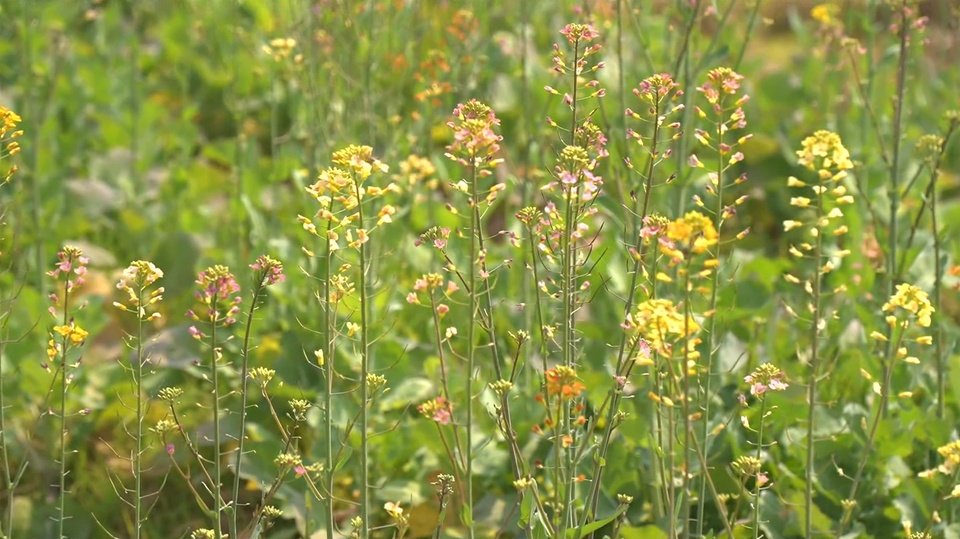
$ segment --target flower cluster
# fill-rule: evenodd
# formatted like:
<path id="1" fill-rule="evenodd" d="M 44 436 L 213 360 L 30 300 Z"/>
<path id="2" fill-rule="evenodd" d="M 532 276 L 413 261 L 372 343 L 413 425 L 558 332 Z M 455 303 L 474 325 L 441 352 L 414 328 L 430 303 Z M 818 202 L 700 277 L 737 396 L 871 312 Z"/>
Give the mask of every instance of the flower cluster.
<path id="1" fill-rule="evenodd" d="M 563 128 L 548 116 L 547 121 L 550 126 L 570 135 L 566 146 L 560 150 L 559 161 L 553 173 L 556 179 L 542 188 L 548 191 L 559 186 L 564 199 L 582 198 L 582 202 L 589 202 L 596 197 L 602 185 L 602 178 L 595 174 L 599 160 L 609 155 L 606 149 L 607 138 L 589 117 L 582 121 L 575 117 L 572 129 Z M 567 54 L 559 44 L 554 44 L 553 72 L 571 77 L 572 87 L 569 93 L 563 93 L 562 102 L 575 113 L 579 101 L 605 97 L 605 91 L 597 78 L 585 76 L 587 72 L 594 73 L 606 67 L 603 61 L 591 65 L 591 57 L 603 49 L 599 43 L 587 45 L 600 37 L 592 25 L 571 23 L 565 26 L 560 32 L 566 39 L 573 55 L 572 66 L 568 59 Z M 547 85 L 544 90 L 553 95 L 561 95 L 560 91 Z"/>
<path id="2" fill-rule="evenodd" d="M 660 354 L 669 356 L 672 351 L 672 343 L 679 339 L 692 336 L 698 332 L 700 328 L 699 324 L 690 316 L 686 317 L 680 312 L 672 301 L 665 299 L 651 299 L 640 303 L 634 311 L 627 314 L 625 322 L 622 326 L 625 330 L 635 333 L 639 333 L 646 342 L 651 350 Z M 692 349 L 696 345 L 697 339 L 691 339 L 688 343 L 688 360 L 696 359 L 696 351 Z"/>
<path id="3" fill-rule="evenodd" d="M 228 326 L 236 323 L 236 318 L 241 300 L 239 293 L 240 287 L 235 277 L 225 265 L 214 265 L 200 272 L 195 282 L 200 288 L 194 292 L 195 299 L 202 304 L 203 310 L 199 313 L 193 309 L 188 310 L 186 315 L 195 321 L 205 321 L 215 325 Z M 194 326 L 190 326 L 190 333 L 196 340 L 201 338 L 205 335 Z"/>
<path id="4" fill-rule="evenodd" d="M 433 177 L 436 173 L 436 166 L 427 158 L 416 155 L 410 155 L 403 161 L 399 163 L 399 174 L 394 176 L 394 180 L 406 184 L 407 188 L 420 184 L 424 184 L 428 190 L 436 189 L 437 185 L 437 180 Z"/>
<path id="5" fill-rule="evenodd" d="M 259 286 L 269 286 L 286 281 L 286 277 L 283 271 L 283 267 L 282 263 L 267 255 L 261 255 L 249 267 L 255 271 L 254 282 Z"/>
<path id="6" fill-rule="evenodd" d="M 499 151 L 502 138 L 494 129 L 500 126 L 500 121 L 490 107 L 479 101 L 472 99 L 466 103 L 457 105 L 452 114 L 454 118 L 446 124 L 453 132 L 455 141 L 446 147 L 446 156 L 464 167 L 476 168 L 479 175 L 484 176 L 492 174 L 492 169 L 504 161 L 493 156 Z"/>
<path id="7" fill-rule="evenodd" d="M 291 56 L 297 45 L 297 41 L 292 38 L 277 38 L 272 40 L 262 47 L 262 51 L 273 58 L 275 62 L 280 62 Z M 302 54 L 298 54 L 293 57 L 294 62 L 300 64 L 303 60 Z"/>
<path id="8" fill-rule="evenodd" d="M 922 478 L 932 478 L 938 475 L 944 475 L 953 479 L 960 464 L 960 441 L 955 440 L 938 448 L 937 452 L 943 459 L 943 463 L 933 469 L 923 471 L 917 475 Z M 960 498 L 960 485 L 954 485 L 952 491 L 947 497 L 950 498 Z"/>
<path id="9" fill-rule="evenodd" d="M 68 369 L 80 367 L 80 359 L 72 364 L 67 364 L 69 350 L 83 345 L 89 336 L 88 332 L 75 322 L 69 311 L 70 306 L 69 302 L 71 293 L 82 284 L 87 271 L 88 260 L 79 248 L 68 246 L 58 253 L 58 261 L 54 269 L 46 273 L 58 281 L 62 280 L 64 295 L 62 299 L 56 294 L 49 295 L 51 305 L 48 310 L 55 318 L 59 317 L 64 322 L 53 327 L 46 350 L 47 362 L 41 366 L 50 373 L 52 363 L 63 369 L 64 383 L 69 384 L 73 376 L 67 373 Z M 62 308 L 62 313 L 57 312 L 58 307 Z"/>
<path id="10" fill-rule="evenodd" d="M 915 316 L 917 325 L 923 327 L 930 327 L 932 316 L 935 310 L 930 301 L 927 293 L 914 285 L 903 283 L 898 285 L 894 294 L 882 307 L 882 312 L 896 313 L 899 309 Z M 909 326 L 909 321 L 905 319 L 901 321 L 894 313 L 887 316 L 887 322 L 892 325 L 900 324 L 904 328 Z"/>
<path id="11" fill-rule="evenodd" d="M 595 72 L 605 67 L 605 62 L 600 62 L 590 67 L 588 60 L 590 56 L 598 53 L 602 48 L 601 44 L 586 45 L 600 37 L 596 29 L 588 24 L 571 23 L 565 26 L 560 32 L 565 37 L 574 55 L 574 61 L 572 66 L 568 64 L 566 52 L 562 50 L 559 44 L 554 43 L 553 71 L 560 74 L 573 74 L 578 78 L 587 70 Z M 591 90 L 599 86 L 599 81 L 593 79 L 582 82 L 584 89 Z M 564 94 L 563 102 L 570 107 L 574 107 L 575 97 L 569 94 Z M 602 97 L 606 94 L 602 88 L 598 88 L 586 97 Z M 554 95 L 559 95 L 559 91 L 547 85 L 544 90 Z"/>
<path id="12" fill-rule="evenodd" d="M 387 166 L 372 156 L 372 148 L 368 146 L 351 145 L 333 153 L 332 160 L 336 166 L 321 171 L 316 182 L 305 189 L 320 205 L 314 217 L 298 216 L 298 220 L 309 233 L 327 239 L 329 251 L 339 250 L 341 233 L 345 238 L 349 248 L 358 248 L 369 240 L 369 234 L 374 228 L 391 222 L 397 210 L 393 205 L 386 204 L 377 209 L 377 224 L 369 230 L 361 220 L 364 216 L 359 206 L 364 199 L 378 197 L 390 192 L 398 193 L 401 189 L 393 182 L 384 187 L 363 184 L 374 172 L 385 173 L 389 170 Z M 321 233 L 312 219 L 319 219 L 325 223 L 327 229 Z M 309 256 L 313 256 L 313 252 L 304 249 Z"/>
<path id="13" fill-rule="evenodd" d="M 707 252 L 709 248 L 718 243 L 718 233 L 712 221 L 704 215 L 696 211 L 690 211 L 680 218 L 666 224 L 665 234 L 660 237 L 659 243 L 660 251 L 677 263 L 685 259 L 685 253 L 700 254 Z"/>
<path id="14" fill-rule="evenodd" d="M 641 148 L 646 148 L 650 156 L 655 161 L 671 156 L 671 148 L 662 152 L 656 147 L 665 140 L 676 140 L 681 134 L 680 129 L 681 125 L 679 121 L 674 121 L 664 125 L 668 118 L 680 114 L 685 108 L 684 104 L 670 104 L 679 100 L 685 93 L 669 74 L 657 74 L 644 79 L 632 92 L 642 102 L 646 109 L 640 113 L 630 108 L 625 109 L 625 115 L 630 118 L 652 124 L 652 133 L 647 136 L 630 128 L 627 129 L 627 137 L 634 140 Z M 665 128 L 670 130 L 669 137 L 665 137 L 660 131 Z M 632 166 L 628 158 L 628 166 Z"/>
<path id="15" fill-rule="evenodd" d="M 16 128 L 21 121 L 21 117 L 11 110 L 3 106 L 0 106 L 0 159 L 9 156 L 13 156 L 20 152 L 21 148 L 18 141 L 16 139 L 23 135 L 23 131 Z M 18 168 L 14 165 L 9 168 L 0 178 L 0 184 L 7 183 Z"/>
<path id="16" fill-rule="evenodd" d="M 436 422 L 441 425 L 447 425 L 451 423 L 453 410 L 453 404 L 445 398 L 441 396 L 418 405 L 417 410 L 426 418 Z"/>
<path id="17" fill-rule="evenodd" d="M 447 281 L 445 285 L 443 275 L 436 273 L 425 274 L 416 280 L 412 292 L 408 293 L 406 300 L 408 303 L 421 305 L 420 293 L 425 293 L 429 299 L 429 303 L 436 311 L 441 318 L 447 314 L 450 309 L 447 304 L 438 302 L 434 292 L 441 289 L 444 297 L 448 298 L 454 293 L 459 290 L 459 286 L 453 281 Z"/>
<path id="18" fill-rule="evenodd" d="M 125 302 L 113 302 L 114 306 L 122 311 L 136 313 L 139 319 L 146 321 L 160 319 L 160 314 L 155 312 L 148 315 L 146 308 L 155 305 L 161 301 L 164 288 L 160 287 L 154 290 L 145 298 L 144 293 L 148 287 L 164 276 L 163 272 L 152 263 L 147 261 L 140 260 L 132 262 L 122 273 L 117 285 L 117 289 L 126 293 L 127 297 Z"/>
<path id="19" fill-rule="evenodd" d="M 561 400 L 568 400 L 577 398 L 586 387 L 578 378 L 576 370 L 571 367 L 563 366 L 560 366 L 546 370 L 545 375 L 546 387 L 547 395 L 552 397 L 559 396 Z"/>
<path id="20" fill-rule="evenodd" d="M 754 396 L 761 396 L 770 391 L 782 391 L 788 388 L 788 384 L 783 381 L 783 373 L 779 368 L 769 363 L 764 363 L 756 368 L 753 372 L 745 377 L 744 381 L 750 385 L 750 393 Z"/>
<path id="21" fill-rule="evenodd" d="M 82 285 L 87 271 L 88 258 L 84 257 L 81 249 L 71 246 L 66 246 L 57 254 L 58 262 L 54 270 L 48 271 L 47 275 L 55 279 L 60 279 L 61 274 L 66 276 L 64 289 L 66 293 L 72 292 Z M 56 305 L 57 301 L 56 295 L 50 297 Z"/>
<path id="22" fill-rule="evenodd" d="M 791 196 L 790 205 L 802 209 L 812 209 L 815 213 L 814 219 L 808 222 L 792 219 L 783 221 L 784 230 L 788 232 L 792 230 L 807 227 L 809 234 L 817 243 L 824 233 L 830 232 L 835 238 L 845 235 L 848 231 L 847 226 L 834 223 L 844 216 L 840 206 L 851 204 L 855 201 L 841 182 L 847 175 L 847 171 L 853 167 L 848 150 L 843 145 L 838 135 L 830 131 L 820 130 L 802 141 L 802 148 L 797 153 L 799 164 L 817 173 L 818 182 L 813 186 L 795 177 L 788 178 L 787 185 L 792 188 L 809 189 L 814 196 Z M 790 245 L 789 252 L 797 258 L 807 257 L 816 247 L 808 241 Z M 819 274 L 823 275 L 833 271 L 838 263 L 833 260 L 827 260 L 819 269 Z M 833 257 L 838 261 L 851 253 L 846 249 L 833 252 Z M 800 283 L 800 279 L 788 273 L 786 280 L 795 284 Z"/>
<path id="23" fill-rule="evenodd" d="M 694 135 L 700 144 L 719 157 L 719 163 L 707 172 L 708 183 L 705 189 L 709 195 L 719 196 L 724 187 L 739 185 L 746 181 L 746 175 L 739 175 L 727 185 L 721 185 L 725 171 L 743 161 L 745 155 L 738 148 L 753 136 L 747 133 L 731 140 L 730 131 L 734 129 L 743 129 L 747 125 L 745 112 L 742 107 L 750 98 L 748 94 L 739 95 L 743 76 L 727 67 L 721 67 L 710 70 L 707 75 L 707 81 L 696 89 L 709 105 L 709 112 L 697 106 L 695 110 L 700 119 L 709 119 L 710 130 L 695 128 Z M 736 199 L 734 203 L 717 209 L 717 228 L 721 228 L 723 221 L 730 218 L 736 214 L 736 207 L 746 201 L 747 197 L 743 196 Z M 693 153 L 689 158 L 689 166 L 706 169 L 706 165 Z M 700 207 L 706 206 L 699 196 L 693 196 L 694 203 Z"/>

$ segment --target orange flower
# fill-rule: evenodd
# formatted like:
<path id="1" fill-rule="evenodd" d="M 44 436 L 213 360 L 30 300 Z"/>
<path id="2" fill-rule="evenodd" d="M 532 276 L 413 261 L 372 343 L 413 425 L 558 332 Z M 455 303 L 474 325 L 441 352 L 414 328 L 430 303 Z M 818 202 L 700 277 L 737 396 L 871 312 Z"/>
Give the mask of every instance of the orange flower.
<path id="1" fill-rule="evenodd" d="M 545 374 L 547 384 L 547 392 L 549 396 L 555 396 L 559 395 L 563 400 L 569 400 L 579 396 L 586 386 L 577 379 L 575 369 L 564 366 L 560 366 L 555 368 L 547 370 Z"/>

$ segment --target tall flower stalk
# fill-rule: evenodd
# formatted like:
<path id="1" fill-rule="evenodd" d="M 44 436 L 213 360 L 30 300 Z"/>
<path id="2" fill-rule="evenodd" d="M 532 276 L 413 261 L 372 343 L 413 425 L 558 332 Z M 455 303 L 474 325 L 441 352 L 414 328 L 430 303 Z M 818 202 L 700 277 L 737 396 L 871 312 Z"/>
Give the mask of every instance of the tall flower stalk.
<path id="1" fill-rule="evenodd" d="M 212 482 L 209 487 L 213 502 L 211 519 L 217 534 L 222 533 L 223 512 L 225 508 L 222 492 L 222 460 L 221 449 L 222 437 L 220 421 L 221 410 L 220 401 L 222 397 L 220 387 L 220 364 L 223 359 L 221 341 L 228 340 L 219 335 L 218 330 L 225 330 L 236 323 L 241 301 L 240 288 L 235 277 L 226 266 L 214 265 L 199 273 L 196 282 L 199 288 L 195 293 L 195 298 L 201 305 L 199 311 L 191 309 L 186 315 L 196 322 L 202 322 L 209 332 L 209 336 L 195 326 L 189 328 L 192 336 L 199 341 L 205 340 L 210 352 L 210 379 L 212 386 L 211 410 L 213 425 L 213 433 Z"/>
<path id="2" fill-rule="evenodd" d="M 0 464 L 2 476 L 2 487 L 8 494 L 7 506 L 0 517 L 0 533 L 9 537 L 13 534 L 14 492 L 25 469 L 26 461 L 14 469 L 10 460 L 7 415 L 6 417 L 7 405 L 3 386 L 0 382 Z M 4 106 L 0 106 L 0 161 L 17 154 L 21 149 L 19 141 L 14 140 L 22 135 L 23 131 L 17 128 L 21 120 L 19 115 Z M 7 325 L 10 319 L 12 300 L 7 298 L 1 298 L 0 303 L 4 304 L 5 312 L 0 313 L 0 357 L 4 356 L 7 343 Z M 17 165 L 12 165 L 4 170 L 0 168 L 0 186 L 7 184 L 17 170 Z M 4 379 L 3 362 L 0 358 L 0 380 Z M 0 219 L 4 218 L 6 208 L 1 208 Z"/>
<path id="3" fill-rule="evenodd" d="M 694 135 L 705 151 L 711 153 L 712 166 L 707 174 L 706 194 L 713 197 L 712 207 L 708 209 L 718 235 L 723 233 L 724 224 L 736 215 L 736 207 L 746 201 L 746 196 L 737 197 L 731 205 L 725 190 L 745 182 L 745 174 L 729 180 L 728 171 L 744 160 L 744 154 L 738 149 L 752 136 L 748 134 L 734 138 L 735 132 L 746 127 L 746 116 L 742 106 L 749 100 L 749 95 L 739 95 L 743 76 L 729 68 L 721 67 L 710 70 L 704 83 L 696 89 L 709 105 L 705 108 L 693 107 L 699 118 L 706 120 L 709 129 L 696 128 Z M 721 286 L 719 243 L 708 266 L 711 280 L 708 304 L 705 313 L 707 324 L 704 348 L 706 352 L 701 393 L 703 447 L 709 448 L 708 439 L 712 428 L 710 420 L 711 416 L 713 365 L 719 340 L 717 319 L 719 294 Z M 701 475 L 697 516 L 697 535 L 702 535 L 707 484 Z M 695 155 L 690 158 L 690 167 L 708 169 L 706 165 Z M 693 198 L 696 206 L 706 209 L 707 204 L 697 194 Z M 738 240 L 744 237 L 748 231 L 741 231 L 735 236 Z"/>
<path id="4" fill-rule="evenodd" d="M 558 151 L 558 159 L 553 172 L 554 181 L 543 188 L 548 192 L 555 192 L 559 200 L 549 202 L 544 209 L 545 227 L 549 234 L 539 246 L 541 255 L 551 262 L 559 264 L 557 290 L 561 302 L 559 328 L 560 365 L 576 373 L 579 356 L 577 348 L 576 313 L 589 286 L 581 273 L 589 253 L 587 234 L 590 227 L 586 220 L 598 210 L 592 206 L 604 183 L 598 169 L 599 161 L 608 156 L 606 136 L 590 118 L 581 119 L 580 107 L 583 101 L 604 97 L 606 91 L 598 85 L 600 80 L 587 76 L 605 67 L 604 61 L 593 63 L 593 58 L 602 48 L 597 30 L 592 25 L 571 23 L 560 31 L 567 45 L 554 44 L 553 70 L 563 77 L 569 77 L 568 92 L 562 94 L 562 103 L 570 112 L 569 128 L 562 127 L 555 121 L 548 119 L 549 124 L 558 130 L 563 147 Z M 552 441 L 554 462 L 553 468 L 554 498 L 554 525 L 561 536 L 578 523 L 573 509 L 576 496 L 576 449 L 587 443 L 575 429 L 576 418 L 580 416 L 574 399 L 565 399 L 557 415 L 547 418 L 554 422 Z M 553 95 L 561 95 L 560 91 L 548 86 L 545 91 Z M 549 387 L 550 379 L 544 378 L 544 385 Z"/>
<path id="5" fill-rule="evenodd" d="M 491 108 L 475 99 L 456 107 L 453 112 L 453 120 L 447 123 L 454 132 L 454 142 L 447 147 L 447 156 L 466 169 L 467 177 L 457 184 L 457 189 L 468 196 L 469 223 L 467 233 L 469 240 L 466 282 L 469 320 L 466 330 L 467 349 L 466 354 L 467 375 L 465 381 L 465 441 L 462 454 L 464 487 L 462 521 L 467 528 L 469 537 L 473 539 L 475 531 L 473 523 L 473 433 L 474 429 L 473 410 L 474 386 L 477 372 L 476 355 L 478 346 L 476 330 L 481 321 L 479 305 L 482 287 L 489 294 L 489 273 L 486 268 L 486 253 L 483 242 L 483 230 L 481 224 L 481 204 L 490 205 L 504 186 L 499 183 L 485 193 L 487 199 L 481 200 L 481 179 L 491 176 L 492 169 L 503 161 L 496 157 L 502 138 L 495 130 L 500 124 Z M 495 359 L 499 376 L 499 362 Z"/>
<path id="6" fill-rule="evenodd" d="M 331 413 L 334 370 L 333 362 L 334 340 L 338 334 L 335 308 L 346 295 L 359 293 L 358 322 L 346 322 L 346 338 L 357 337 L 360 362 L 360 409 L 357 421 L 361 439 L 360 458 L 360 514 L 354 522 L 354 535 L 360 539 L 367 539 L 370 529 L 370 489 L 369 410 L 378 391 L 383 389 L 386 380 L 373 372 L 375 362 L 370 339 L 370 307 L 372 291 L 370 285 L 371 257 L 369 240 L 374 229 L 391 222 L 396 210 L 391 204 L 383 204 L 376 208 L 371 207 L 373 200 L 389 192 L 399 192 L 399 187 L 392 183 L 383 187 L 370 184 L 369 180 L 374 173 L 387 173 L 388 167 L 373 156 L 370 146 L 351 145 L 333 153 L 332 160 L 335 166 L 321 172 L 317 181 L 306 190 L 320 206 L 314 217 L 299 216 L 298 220 L 307 231 L 325 241 L 325 277 L 322 285 L 325 292 L 327 341 L 326 352 L 317 352 L 317 359 L 324 364 L 328 387 L 324 400 L 328 434 L 332 434 Z M 346 262 L 335 275 L 331 271 L 334 253 L 341 251 L 343 239 L 347 248 L 356 253 L 357 268 Z M 332 498 L 334 459 L 333 449 L 328 439 L 326 459 L 327 469 L 326 496 Z M 332 500 L 327 501 L 328 530 L 332 529 L 333 509 Z M 315 222 L 320 219 L 325 229 L 322 235 Z M 356 288 L 349 274 L 356 275 Z"/>
<path id="7" fill-rule="evenodd" d="M 807 261 L 811 267 L 811 277 L 803 279 L 791 273 L 784 277 L 790 283 L 802 286 L 808 298 L 803 310 L 810 313 L 809 351 L 799 353 L 807 362 L 807 398 L 808 402 L 804 500 L 805 506 L 805 536 L 809 539 L 812 534 L 814 508 L 813 493 L 817 479 L 815 471 L 815 455 L 816 411 L 818 397 L 817 384 L 821 374 L 821 351 L 824 335 L 830 316 L 824 312 L 824 297 L 844 292 L 842 287 L 831 292 L 823 290 L 825 278 L 850 251 L 837 249 L 827 250 L 831 245 L 825 242 L 826 237 L 842 237 L 848 232 L 848 228 L 838 223 L 844 214 L 839 207 L 853 203 L 853 199 L 842 182 L 853 165 L 848 152 L 837 134 L 822 130 L 806 138 L 797 154 L 800 166 L 816 173 L 816 181 L 811 185 L 795 177 L 790 177 L 787 182 L 788 187 L 802 190 L 799 196 L 791 197 L 790 204 L 811 215 L 808 220 L 788 220 L 783 223 L 784 231 L 804 230 L 809 239 L 790 245 L 790 254 L 797 259 Z M 787 307 L 790 313 L 797 317 L 796 311 Z"/>
<path id="8" fill-rule="evenodd" d="M 857 505 L 856 497 L 865 468 L 871 456 L 879 426 L 885 417 L 892 389 L 893 372 L 900 362 L 910 365 L 920 364 L 918 357 L 911 355 L 907 345 L 908 341 L 913 341 L 914 345 L 925 346 L 933 344 L 933 338 L 926 334 L 912 339 L 908 339 L 908 333 L 915 328 L 921 329 L 930 328 L 935 310 L 926 292 L 915 285 L 902 283 L 896 286 L 895 292 L 881 308 L 885 314 L 886 332 L 873 331 L 870 335 L 871 339 L 893 352 L 883 358 L 881 379 L 872 383 L 874 391 L 881 395 L 867 431 L 865 444 L 848 494 L 842 502 L 844 511 L 837 525 L 835 537 L 840 539 Z M 888 340 L 887 334 L 892 334 L 893 338 Z"/>
<path id="9" fill-rule="evenodd" d="M 136 319 L 136 334 L 130 337 L 134 341 L 135 352 L 130 368 L 133 379 L 133 390 L 136 401 L 135 411 L 136 423 L 133 433 L 134 441 L 134 451 L 131 458 L 132 470 L 134 478 L 133 499 L 134 519 L 134 539 L 141 538 L 141 529 L 146 517 L 143 506 L 142 478 L 143 472 L 143 456 L 146 449 L 144 443 L 145 400 L 143 383 L 144 369 L 147 359 L 144 350 L 144 333 L 145 325 L 160 318 L 160 314 L 155 310 L 162 299 L 163 287 L 149 290 L 152 285 L 163 276 L 163 272 L 150 262 L 139 260 L 133 262 L 124 270 L 116 287 L 127 295 L 125 299 L 114 303 L 115 307 L 126 313 L 133 315 Z"/>
<path id="10" fill-rule="evenodd" d="M 47 354 L 49 362 L 54 364 L 52 384 L 59 381 L 59 411 L 53 414 L 58 419 L 59 435 L 58 455 L 59 471 L 57 514 L 57 538 L 65 538 L 67 484 L 66 479 L 68 473 L 66 460 L 68 440 L 67 419 L 67 407 L 68 393 L 82 360 L 79 350 L 85 342 L 89 333 L 75 322 L 73 307 L 70 302 L 73 294 L 84 282 L 88 260 L 79 248 L 66 246 L 58 254 L 58 263 L 54 269 L 46 273 L 57 282 L 62 298 L 56 293 L 50 295 L 51 305 L 49 312 L 55 317 L 59 316 L 60 324 L 53 327 L 48 343 Z M 89 410 L 80 410 L 79 415 L 85 415 Z M 50 364 L 45 364 L 46 369 L 50 372 Z M 80 305 L 76 310 L 82 309 L 84 305 Z"/>
<path id="11" fill-rule="evenodd" d="M 786 390 L 789 386 L 783 379 L 783 374 L 778 367 L 769 363 L 764 363 L 743 379 L 749 386 L 749 393 L 760 401 L 760 406 L 758 415 L 759 423 L 755 432 L 745 415 L 741 417 L 741 422 L 744 428 L 756 434 L 756 449 L 753 457 L 745 456 L 734 461 L 733 468 L 744 477 L 752 476 L 754 480 L 752 495 L 752 527 L 754 539 L 761 538 L 760 521 L 761 490 L 768 487 L 769 479 L 766 473 L 762 471 L 762 466 L 764 450 L 767 445 L 764 441 L 764 429 L 767 418 L 772 414 L 775 407 L 768 406 L 767 399 L 769 393 Z M 746 403 L 746 396 L 740 396 L 741 403 Z"/>
<path id="12" fill-rule="evenodd" d="M 240 422 L 238 430 L 236 456 L 234 462 L 234 480 L 232 494 L 231 518 L 230 525 L 231 536 L 238 537 L 239 525 L 239 503 L 242 462 L 245 444 L 248 401 L 249 358 L 251 350 L 251 340 L 254 314 L 262 300 L 267 287 L 285 281 L 282 264 L 268 255 L 261 255 L 250 267 L 254 272 L 250 306 L 247 315 L 241 349 L 242 359 L 240 376 L 241 382 L 240 396 L 241 400 L 240 409 Z"/>

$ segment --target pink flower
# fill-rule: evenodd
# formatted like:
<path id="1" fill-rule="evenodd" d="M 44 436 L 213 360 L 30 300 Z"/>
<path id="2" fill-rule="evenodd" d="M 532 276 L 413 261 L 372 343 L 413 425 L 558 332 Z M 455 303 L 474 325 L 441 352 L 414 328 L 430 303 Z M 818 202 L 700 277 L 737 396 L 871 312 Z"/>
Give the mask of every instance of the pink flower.
<path id="1" fill-rule="evenodd" d="M 589 42 L 599 37 L 599 33 L 591 24 L 583 24 L 569 23 L 559 32 L 567 38 L 568 42 L 572 45 L 580 41 Z"/>
<path id="2" fill-rule="evenodd" d="M 756 475 L 757 484 L 760 488 L 769 482 L 769 478 L 766 472 L 761 472 Z"/>
<path id="3" fill-rule="evenodd" d="M 274 259 L 267 255 L 261 255 L 256 259 L 255 263 L 248 266 L 257 272 L 256 281 L 263 284 L 264 286 L 268 286 L 285 281 L 282 263 Z"/>

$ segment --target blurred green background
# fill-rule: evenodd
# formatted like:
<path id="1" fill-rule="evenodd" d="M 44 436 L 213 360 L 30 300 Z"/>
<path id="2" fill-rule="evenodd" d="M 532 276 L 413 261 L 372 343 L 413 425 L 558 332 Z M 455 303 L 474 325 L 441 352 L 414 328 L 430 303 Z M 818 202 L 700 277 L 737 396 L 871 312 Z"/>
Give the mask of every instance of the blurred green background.
<path id="1" fill-rule="evenodd" d="M 564 108 L 542 87 L 559 83 L 550 71 L 551 49 L 566 22 L 591 21 L 601 33 L 607 67 L 598 75 L 607 94 L 591 113 L 610 139 L 603 209 L 611 215 L 607 254 L 595 271 L 622 289 L 626 255 L 618 244 L 624 201 L 640 182 L 622 164 L 638 151 L 626 145 L 624 108 L 639 106 L 629 90 L 652 73 L 671 73 L 691 95 L 709 68 L 728 66 L 745 75 L 749 142 L 739 171 L 750 178 L 740 194 L 750 195 L 730 229 L 750 228 L 751 234 L 729 253 L 741 269 L 740 279 L 721 294 L 728 308 L 721 362 L 731 367 L 741 357 L 794 357 L 777 313 L 785 251 L 781 222 L 792 214 L 785 178 L 799 172 L 793 154 L 802 138 L 819 128 L 838 131 L 858 163 L 859 198 L 885 208 L 888 173 L 876 149 L 880 143 L 856 88 L 863 83 L 881 129 L 889 134 L 897 57 L 888 13 L 879 2 L 849 2 L 830 24 L 810 18 L 811 2 L 704 2 L 684 44 L 691 2 L 533 2 L 218 0 L 10 0 L 0 4 L 0 102 L 23 116 L 19 172 L 0 194 L 7 216 L 1 244 L 6 270 L 0 281 L 12 312 L 4 325 L 3 374 L 10 424 L 18 431 L 37 429 L 31 445 L 12 444 L 13 460 L 31 459 L 27 478 L 16 493 L 0 492 L 0 504 L 15 503 L 19 537 L 44 537 L 53 494 L 52 425 L 34 423 L 50 379 L 43 369 L 49 270 L 62 244 L 81 246 L 91 262 L 82 318 L 91 335 L 73 405 L 94 411 L 71 424 L 71 538 L 101 537 L 92 514 L 121 536 L 133 523 L 108 480 L 128 474 L 129 442 L 122 427 L 129 412 L 117 395 L 129 395 L 129 375 L 117 365 L 131 353 L 121 340 L 130 323 L 111 307 L 119 271 L 133 259 L 153 260 L 164 272 L 163 320 L 155 327 L 149 393 L 177 383 L 203 399 L 198 351 L 186 331 L 195 273 L 210 264 L 227 264 L 245 279 L 254 257 L 265 252 L 285 262 L 289 279 L 274 290 L 258 324 L 256 363 L 275 368 L 285 383 L 277 398 L 316 398 L 323 381 L 311 361 L 321 309 L 314 297 L 316 265 L 300 248 L 316 249 L 295 218 L 315 212 L 305 190 L 336 149 L 354 143 L 371 145 L 396 182 L 413 186 L 396 204 L 401 211 L 376 244 L 377 316 L 383 335 L 377 346 L 393 390 L 379 405 L 377 428 L 396 428 L 389 441 L 376 441 L 377 500 L 410 503 L 414 536 L 430 535 L 437 515 L 429 479 L 443 469 L 432 429 L 408 406 L 433 396 L 436 359 L 421 330 L 429 317 L 408 311 L 403 298 L 417 275 L 438 266 L 412 244 L 428 226 L 451 222 L 442 208 L 461 172 L 442 156 L 451 134 L 445 124 L 455 104 L 475 97 L 491 105 L 502 122 L 504 164 L 496 177 L 510 186 L 488 229 L 517 229 L 513 215 L 522 205 L 539 202 L 537 190 L 550 176 L 557 140 L 545 117 L 564 118 Z M 924 42 L 911 50 L 905 99 L 904 171 L 917 170 L 913 147 L 920 135 L 941 130 L 944 110 L 960 108 L 956 1 L 923 3 L 931 19 Z M 652 537 L 647 479 L 643 474 L 649 441 L 640 434 L 618 447 L 609 491 L 638 495 L 631 538 Z M 591 305 L 583 329 L 587 385 L 602 395 L 609 328 L 619 326 L 620 307 L 612 294 Z M 509 517 L 511 489 L 505 452 L 491 447 L 477 465 L 481 485 L 477 519 L 492 528 Z M 150 502 L 149 537 L 180 537 L 203 522 L 174 476 Z M 852 216 L 852 261 L 835 278 L 878 302 L 870 269 L 880 263 L 870 247 L 878 235 L 862 211 Z M 682 214 L 705 181 L 683 165 L 695 146 L 688 135 L 661 174 L 680 173 L 672 187 L 657 190 L 655 208 L 670 217 Z M 960 145 L 955 139 L 946 156 L 940 182 L 942 223 L 959 223 Z M 260 408 L 252 412 L 251 438 L 261 448 L 251 461 L 250 480 L 268 479 L 278 440 Z M 280 494 L 289 516 L 271 537 L 292 537 L 316 512 L 299 487 L 287 485 Z M 531 283 L 515 275 L 497 284 L 505 328 L 522 327 L 526 317 L 516 306 Z M 825 385 L 826 399 L 848 394 L 855 402 L 870 391 L 853 363 L 839 364 Z M 772 504 L 791 517 L 782 537 L 794 537 L 797 497 L 786 468 L 801 452 L 783 446 L 781 480 L 789 497 Z M 920 232 L 909 253 L 911 282 L 930 283 L 929 232 Z M 837 24 L 868 50 L 854 68 L 842 50 Z M 881 451 L 899 455 L 916 440 L 890 430 Z M 290 55 L 278 60 L 263 48 L 279 37 L 296 40 Z M 426 180 L 408 170 L 412 155 L 428 158 L 437 170 Z M 168 470 L 157 450 L 148 483 L 158 490 Z M 871 534 L 895 522 L 881 499 Z M 839 515 L 838 500 L 824 499 L 824 527 Z M 721 387 L 733 410 L 738 377 L 730 375 Z M 951 432 L 942 424 L 915 435 L 941 441 Z M 944 311 L 952 325 L 960 318 L 960 305 L 954 293 Z M 777 416 L 785 437 L 800 411 Z M 719 453 L 735 454 L 745 442 L 730 437 Z M 908 193 L 903 211 L 916 211 L 922 197 Z M 623 428 L 641 433 L 646 425 L 638 418 Z M 204 429 L 202 409 L 186 418 Z M 519 412 L 530 419 L 538 413 L 532 402 Z M 156 403 L 148 424 L 164 416 Z M 343 496 L 351 497 L 351 482 L 343 480 Z M 503 244 L 496 257 L 511 258 Z M 676 60 L 685 47 L 690 61 Z"/>

